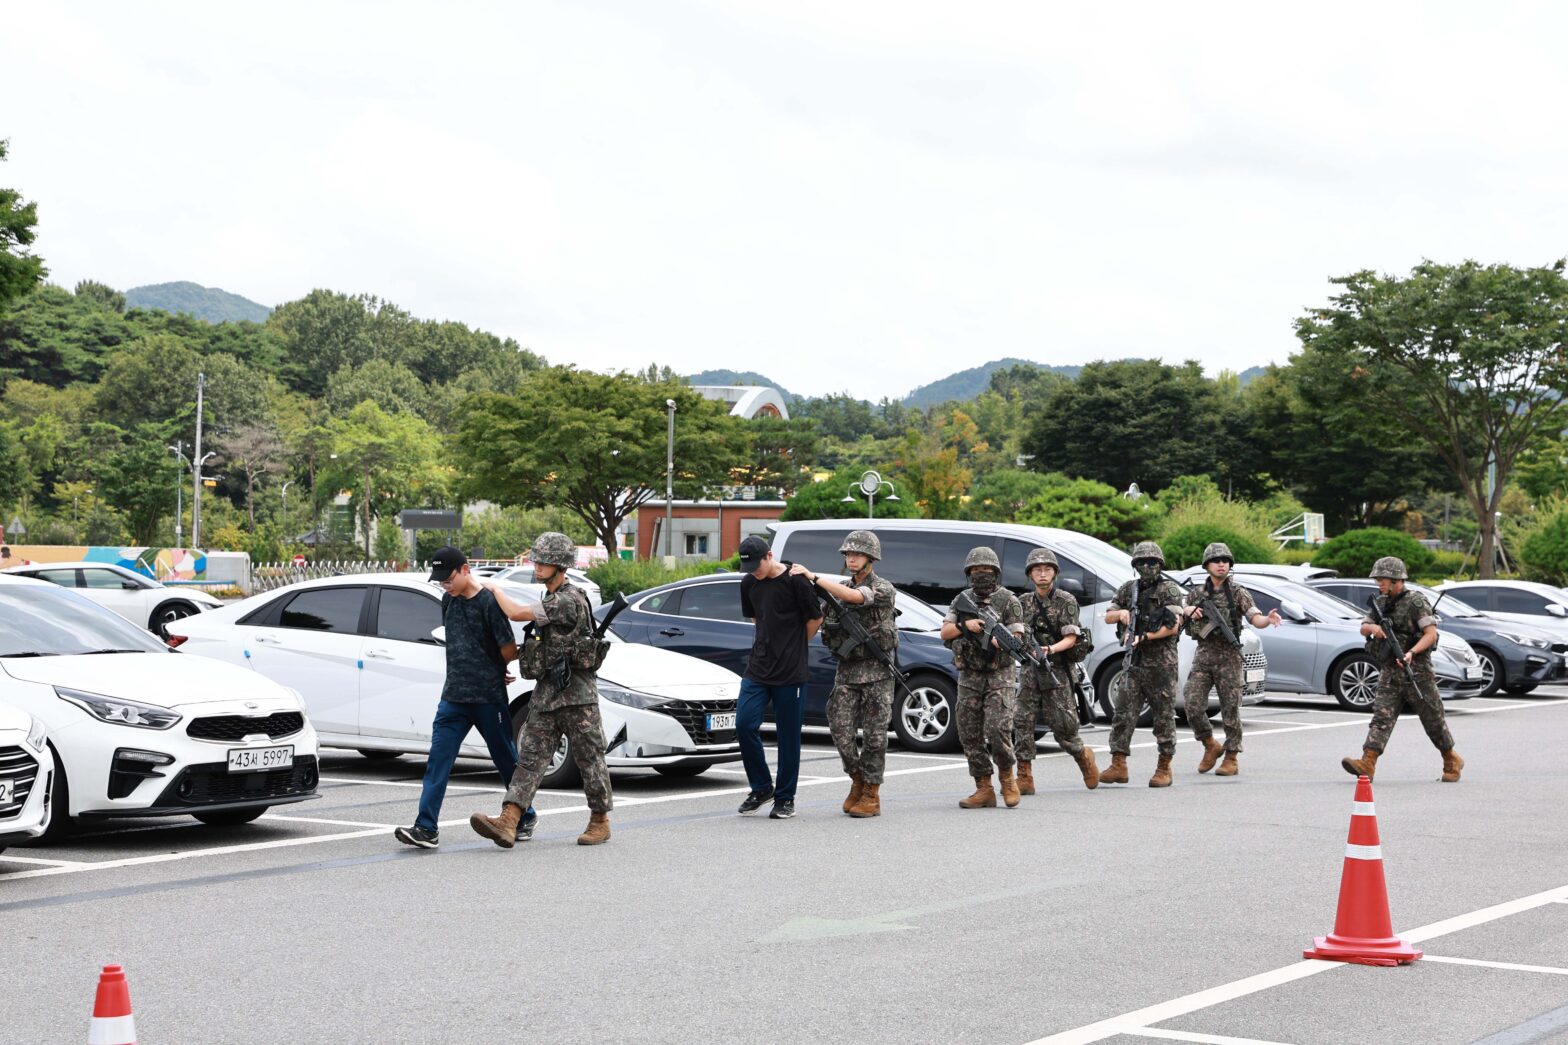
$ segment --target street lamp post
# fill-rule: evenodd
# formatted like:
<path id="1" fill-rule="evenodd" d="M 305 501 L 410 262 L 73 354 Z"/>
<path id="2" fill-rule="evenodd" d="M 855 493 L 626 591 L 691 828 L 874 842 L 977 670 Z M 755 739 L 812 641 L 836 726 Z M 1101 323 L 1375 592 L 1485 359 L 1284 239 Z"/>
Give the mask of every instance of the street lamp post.
<path id="1" fill-rule="evenodd" d="M 673 525 L 673 461 L 676 403 L 675 399 L 667 399 L 667 449 L 666 494 L 665 547 L 664 556 L 669 559 L 672 555 Z"/>
<path id="2" fill-rule="evenodd" d="M 177 548 L 181 547 L 182 536 L 183 498 L 183 473 L 176 485 L 177 493 L 177 507 L 175 521 L 175 532 L 176 538 L 174 546 Z M 183 442 L 177 442 L 176 444 L 168 446 L 168 450 L 175 454 L 182 467 L 189 467 L 189 460 L 183 453 Z"/>
<path id="3" fill-rule="evenodd" d="M 287 490 L 295 481 L 291 480 L 283 483 L 281 489 L 283 525 L 286 532 L 289 527 L 289 522 L 287 506 Z"/>
<path id="4" fill-rule="evenodd" d="M 201 518 L 200 512 L 202 488 L 206 477 L 202 473 L 203 467 L 212 457 L 216 456 L 216 451 L 210 451 L 195 460 L 192 465 L 194 476 L 193 521 L 192 528 L 192 547 L 198 550 L 201 546 L 200 528 Z M 199 441 L 197 447 L 199 452 Z"/>
<path id="5" fill-rule="evenodd" d="M 884 499 L 890 501 L 899 501 L 893 482 L 883 479 L 877 470 L 866 470 L 858 481 L 852 482 L 849 486 L 849 493 L 842 499 L 843 503 L 856 503 L 855 494 L 857 490 L 866 497 L 868 502 L 868 519 L 874 518 L 874 500 L 884 486 L 889 491 Z"/>

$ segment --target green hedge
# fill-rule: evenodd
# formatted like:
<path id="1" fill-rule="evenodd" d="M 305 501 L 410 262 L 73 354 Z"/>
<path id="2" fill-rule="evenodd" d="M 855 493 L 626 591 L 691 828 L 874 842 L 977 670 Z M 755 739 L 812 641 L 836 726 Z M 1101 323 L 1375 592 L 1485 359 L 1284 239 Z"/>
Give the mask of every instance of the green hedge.
<path id="1" fill-rule="evenodd" d="M 1528 579 L 1559 586 L 1568 583 L 1568 505 L 1557 504 L 1539 516 L 1518 548 L 1518 558 Z"/>
<path id="2" fill-rule="evenodd" d="M 1266 544 L 1260 544 L 1245 535 L 1210 524 L 1192 524 L 1168 533 L 1161 538 L 1161 548 L 1165 555 L 1168 568 L 1183 569 L 1201 564 L 1203 551 L 1210 542 L 1219 541 L 1226 543 L 1238 563 L 1274 563 L 1274 546 Z"/>
<path id="3" fill-rule="evenodd" d="M 1431 576 L 1436 563 L 1434 554 L 1406 533 L 1389 529 L 1372 527 L 1349 531 L 1326 542 L 1311 560 L 1313 566 L 1336 570 L 1343 577 L 1367 577 L 1376 559 L 1390 555 L 1403 559 L 1411 578 Z"/>
<path id="4" fill-rule="evenodd" d="M 709 574 L 724 568 L 725 564 L 711 561 L 681 564 L 672 569 L 664 567 L 659 560 L 643 560 L 637 561 L 611 560 L 592 567 L 586 571 L 589 578 L 597 584 L 605 601 L 613 600 L 616 594 L 630 595 L 656 586 L 691 577 Z"/>

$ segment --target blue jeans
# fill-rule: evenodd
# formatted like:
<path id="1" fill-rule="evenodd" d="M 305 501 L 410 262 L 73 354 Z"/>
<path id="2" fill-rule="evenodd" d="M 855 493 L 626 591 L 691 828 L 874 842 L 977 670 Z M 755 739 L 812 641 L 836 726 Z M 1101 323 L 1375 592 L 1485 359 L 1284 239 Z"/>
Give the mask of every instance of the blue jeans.
<path id="1" fill-rule="evenodd" d="M 803 686 L 799 684 L 768 686 L 743 677 L 737 705 L 737 732 L 750 787 L 754 791 L 764 791 L 773 785 L 776 799 L 793 801 L 798 783 L 802 730 L 805 714 Z M 778 776 L 775 784 L 768 768 L 761 733 L 764 710 L 771 701 L 773 707 L 778 749 Z"/>
<path id="2" fill-rule="evenodd" d="M 518 757 L 508 708 L 502 705 L 483 703 L 458 703 L 442 700 L 438 704 L 432 727 L 432 738 L 415 827 L 435 832 L 449 778 L 463 740 L 470 728 L 477 729 L 484 739 L 503 786 L 508 784 L 516 768 Z"/>

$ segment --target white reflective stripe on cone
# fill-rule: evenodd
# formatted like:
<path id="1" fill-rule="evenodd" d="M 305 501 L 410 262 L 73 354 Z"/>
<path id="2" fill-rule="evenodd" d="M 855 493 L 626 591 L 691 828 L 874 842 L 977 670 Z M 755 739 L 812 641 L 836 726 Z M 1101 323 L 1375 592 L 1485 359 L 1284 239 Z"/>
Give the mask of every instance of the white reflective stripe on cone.
<path id="1" fill-rule="evenodd" d="M 1374 802 L 1353 802 L 1353 807 L 1352 816 L 1375 816 L 1374 806 Z"/>
<path id="2" fill-rule="evenodd" d="M 1351 859 L 1370 860 L 1381 860 L 1381 850 L 1379 845 L 1367 846 L 1346 843 L 1346 857 Z"/>
<path id="3" fill-rule="evenodd" d="M 92 1017 L 89 1033 L 88 1045 L 136 1045 L 136 1035 L 133 1015 L 112 1017 Z"/>

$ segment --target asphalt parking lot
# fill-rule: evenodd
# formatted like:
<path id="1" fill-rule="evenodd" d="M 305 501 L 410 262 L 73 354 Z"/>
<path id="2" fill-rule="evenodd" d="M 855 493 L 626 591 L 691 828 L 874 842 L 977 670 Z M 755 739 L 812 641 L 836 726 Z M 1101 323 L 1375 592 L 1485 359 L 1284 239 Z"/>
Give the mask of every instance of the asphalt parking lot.
<path id="1" fill-rule="evenodd" d="M 1451 727 L 1468 764 L 1459 786 L 1437 784 L 1440 763 L 1413 717 L 1403 718 L 1378 772 L 1376 800 L 1394 927 L 1426 950 L 1425 960 L 1395 970 L 1301 961 L 1301 949 L 1332 928 L 1353 787 L 1337 760 L 1358 750 L 1367 719 L 1325 701 L 1282 699 L 1246 709 L 1247 739 L 1240 778 L 1198 777 L 1190 738 L 1178 747 L 1176 786 L 1157 792 L 1142 785 L 1153 765 L 1152 737 L 1140 730 L 1132 758 L 1134 785 L 1083 790 L 1072 762 L 1045 745 L 1035 771 L 1041 792 L 1014 810 L 958 810 L 969 783 L 962 758 L 891 751 L 881 818 L 855 822 L 837 811 L 846 786 L 826 738 L 808 738 L 795 821 L 735 816 L 746 782 L 737 764 L 685 782 L 643 773 L 617 773 L 613 842 L 594 849 L 572 844 L 588 817 L 580 793 L 544 792 L 535 840 L 505 852 L 469 832 L 467 813 L 497 808 L 500 790 L 484 763 L 464 762 L 445 803 L 442 849 L 423 853 L 396 845 L 390 829 L 412 821 L 423 763 L 326 754 L 320 800 L 281 808 L 249 826 L 217 830 L 187 820 L 134 822 L 81 832 L 64 846 L 0 853 L 0 919 L 7 997 L 0 1042 L 82 1041 L 100 964 L 125 963 L 143 1042 L 551 1040 L 664 1042 L 965 1041 L 1520 1042 L 1568 1039 L 1568 866 L 1564 866 L 1568 687 L 1523 696 L 1448 704 Z M 1088 736 L 1105 763 L 1103 728 Z"/>

